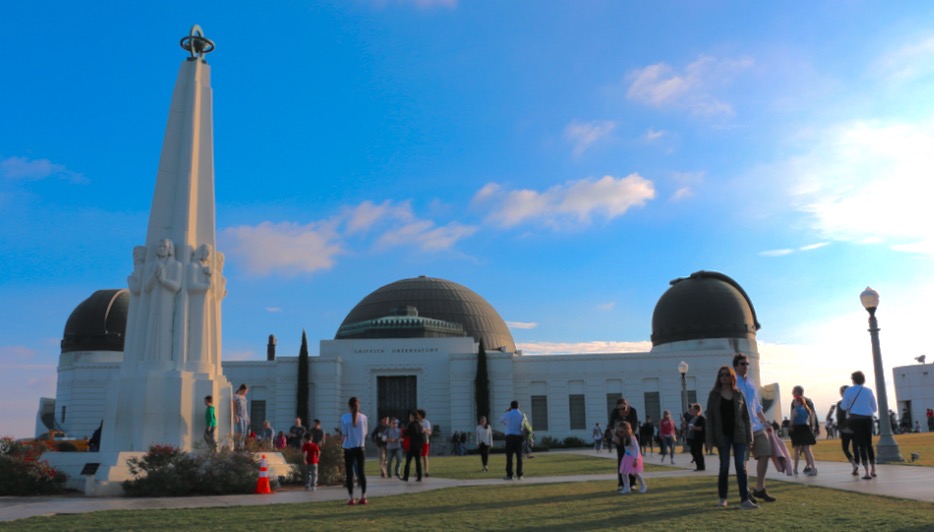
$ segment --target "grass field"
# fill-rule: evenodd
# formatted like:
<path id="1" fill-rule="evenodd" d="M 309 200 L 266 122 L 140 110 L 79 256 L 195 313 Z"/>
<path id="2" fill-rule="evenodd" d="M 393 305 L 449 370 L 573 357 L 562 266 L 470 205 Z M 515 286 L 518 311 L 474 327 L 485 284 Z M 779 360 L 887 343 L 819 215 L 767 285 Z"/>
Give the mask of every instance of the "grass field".
<path id="1" fill-rule="evenodd" d="M 934 433 L 928 432 L 927 433 L 905 434 L 894 435 L 894 439 L 900 448 L 901 456 L 906 460 L 905 465 L 934 466 Z M 819 439 L 817 445 L 812 448 L 816 460 L 821 460 L 845 462 L 846 459 L 842 452 L 840 439 L 827 440 Z M 908 462 L 912 452 L 920 453 L 920 460 L 913 462 Z M 877 436 L 873 440 L 874 445 L 879 441 Z"/>
<path id="2" fill-rule="evenodd" d="M 486 486 L 460 487 L 400 495 L 372 498 L 367 507 L 347 507 L 342 500 L 265 506 L 159 510 L 124 510 L 30 518 L 0 525 L 0 530 L 317 530 L 448 530 L 528 530 L 541 531 L 614 530 L 636 527 L 641 530 L 775 530 L 798 529 L 825 530 L 934 530 L 934 504 L 869 495 L 775 481 L 769 483 L 769 491 L 780 499 L 756 512 L 739 510 L 735 479 L 730 479 L 730 508 L 718 508 L 715 478 L 691 476 L 649 479 L 649 493 L 618 496 L 615 480 L 548 484 L 509 482 Z M 528 462 L 526 475 L 531 482 L 535 477 L 613 473 L 616 460 L 588 455 L 542 452 Z M 489 473 L 481 473 L 479 457 L 431 457 L 431 476 L 460 479 L 497 478 L 503 474 L 504 455 L 491 455 Z M 918 451 L 929 461 L 934 450 L 934 434 L 897 435 L 903 456 Z M 839 440 L 819 441 L 818 459 L 841 459 Z M 379 475 L 376 460 L 367 460 L 368 476 Z M 647 471 L 669 470 L 654 463 L 657 455 L 647 460 Z"/>
<path id="3" fill-rule="evenodd" d="M 731 481 L 731 507 L 718 509 L 713 478 L 690 477 L 651 479 L 648 494 L 617 495 L 614 481 L 553 484 L 507 483 L 490 486 L 451 488 L 426 492 L 374 498 L 367 507 L 349 507 L 340 501 L 245 507 L 132 511 L 123 510 L 27 519 L 0 525 L 0 530 L 149 530 L 382 530 L 526 530 L 543 531 L 640 529 L 645 530 L 774 530 L 797 529 L 826 530 L 930 530 L 934 525 L 934 504 L 865 495 L 779 482 L 770 483 L 770 491 L 780 499 L 758 511 L 739 510 L 735 482 Z"/>

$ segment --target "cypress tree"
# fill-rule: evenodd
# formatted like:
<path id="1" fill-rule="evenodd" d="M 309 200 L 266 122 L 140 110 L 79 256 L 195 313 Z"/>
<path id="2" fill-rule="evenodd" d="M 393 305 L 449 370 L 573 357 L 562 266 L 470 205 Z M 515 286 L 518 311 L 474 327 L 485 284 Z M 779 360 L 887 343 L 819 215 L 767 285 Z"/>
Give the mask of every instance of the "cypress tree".
<path id="1" fill-rule="evenodd" d="M 490 409 L 490 385 L 487 367 L 487 357 L 483 341 L 481 339 L 479 346 L 477 365 L 477 372 L 475 380 L 475 396 L 477 416 L 485 416 L 489 421 Z"/>
<path id="2" fill-rule="evenodd" d="M 310 427 L 309 422 L 309 358 L 306 333 L 303 328 L 301 346 L 298 361 L 298 376 L 296 406 L 296 417 L 301 418 L 304 427 Z"/>

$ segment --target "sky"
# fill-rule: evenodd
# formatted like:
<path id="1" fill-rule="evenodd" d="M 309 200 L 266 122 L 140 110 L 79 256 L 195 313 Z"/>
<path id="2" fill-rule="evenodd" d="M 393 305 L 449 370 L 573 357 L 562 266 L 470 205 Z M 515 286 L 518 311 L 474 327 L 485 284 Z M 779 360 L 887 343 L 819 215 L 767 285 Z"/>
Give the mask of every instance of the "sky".
<path id="1" fill-rule="evenodd" d="M 412 0 L 157 2 L 7 2 L 0 24 L 0 257 L 0 435 L 31 436 L 40 397 L 54 397 L 61 336 L 70 311 L 97 289 L 125 287 L 134 245 L 143 245 L 172 88 L 185 53 L 177 44 L 198 23 L 217 48 L 207 58 L 212 70 L 218 249 L 226 253 L 227 298 L 223 302 L 223 360 L 264 360 L 268 334 L 277 335 L 279 356 L 296 356 L 305 329 L 313 355 L 360 299 L 385 284 L 422 274 L 470 286 L 497 309 L 525 354 L 639 351 L 650 349 L 652 311 L 671 280 L 704 269 L 727 273 L 747 291 L 758 313 L 761 381 L 779 382 L 789 402 L 791 386 L 802 384 L 822 417 L 853 370 L 863 370 L 874 384 L 868 323 L 858 295 L 869 285 L 882 295 L 877 315 L 891 408 L 896 407 L 891 371 L 930 351 L 930 300 L 934 299 L 934 212 L 931 206 L 934 159 L 934 3 L 909 1 L 896 9 L 868 0 L 812 3 L 558 1 Z"/>

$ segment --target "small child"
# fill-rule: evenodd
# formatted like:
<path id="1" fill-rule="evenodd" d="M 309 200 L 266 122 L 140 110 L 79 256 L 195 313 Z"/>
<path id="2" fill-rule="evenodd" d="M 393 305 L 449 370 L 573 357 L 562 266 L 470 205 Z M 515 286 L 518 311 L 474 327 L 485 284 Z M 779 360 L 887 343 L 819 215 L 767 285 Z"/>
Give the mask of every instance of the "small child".
<path id="1" fill-rule="evenodd" d="M 629 422 L 623 421 L 618 426 L 616 433 L 616 444 L 626 450 L 620 465 L 619 472 L 623 476 L 624 480 L 620 493 L 627 494 L 631 492 L 630 484 L 626 479 L 627 476 L 632 475 L 639 481 L 640 487 L 639 493 L 644 493 L 648 490 L 643 475 L 644 465 L 640 450 L 639 442 L 630 425 Z"/>
<path id="2" fill-rule="evenodd" d="M 318 474 L 318 466 L 320 454 L 320 447 L 311 440 L 312 435 L 310 432 L 305 434 L 304 439 L 305 440 L 302 449 L 305 467 L 305 486 L 306 490 L 316 491 Z"/>
<path id="3" fill-rule="evenodd" d="M 204 398 L 205 412 L 205 424 L 204 439 L 212 453 L 217 451 L 216 434 L 217 425 L 215 408 L 213 404 L 213 397 L 209 395 Z"/>

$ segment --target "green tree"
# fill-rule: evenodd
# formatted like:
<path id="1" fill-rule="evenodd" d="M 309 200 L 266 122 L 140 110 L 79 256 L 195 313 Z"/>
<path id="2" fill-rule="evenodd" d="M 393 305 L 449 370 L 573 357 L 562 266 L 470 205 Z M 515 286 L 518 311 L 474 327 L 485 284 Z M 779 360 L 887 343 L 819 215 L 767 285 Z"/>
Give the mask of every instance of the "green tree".
<path id="1" fill-rule="evenodd" d="M 306 333 L 303 328 L 301 346 L 298 361 L 298 376 L 296 406 L 296 416 L 302 419 L 303 426 L 309 427 L 309 358 Z"/>
<path id="2" fill-rule="evenodd" d="M 483 341 L 481 339 L 479 346 L 477 365 L 477 372 L 475 380 L 475 396 L 477 416 L 485 416 L 489 420 L 490 408 L 490 385 L 487 367 L 487 357 Z"/>

